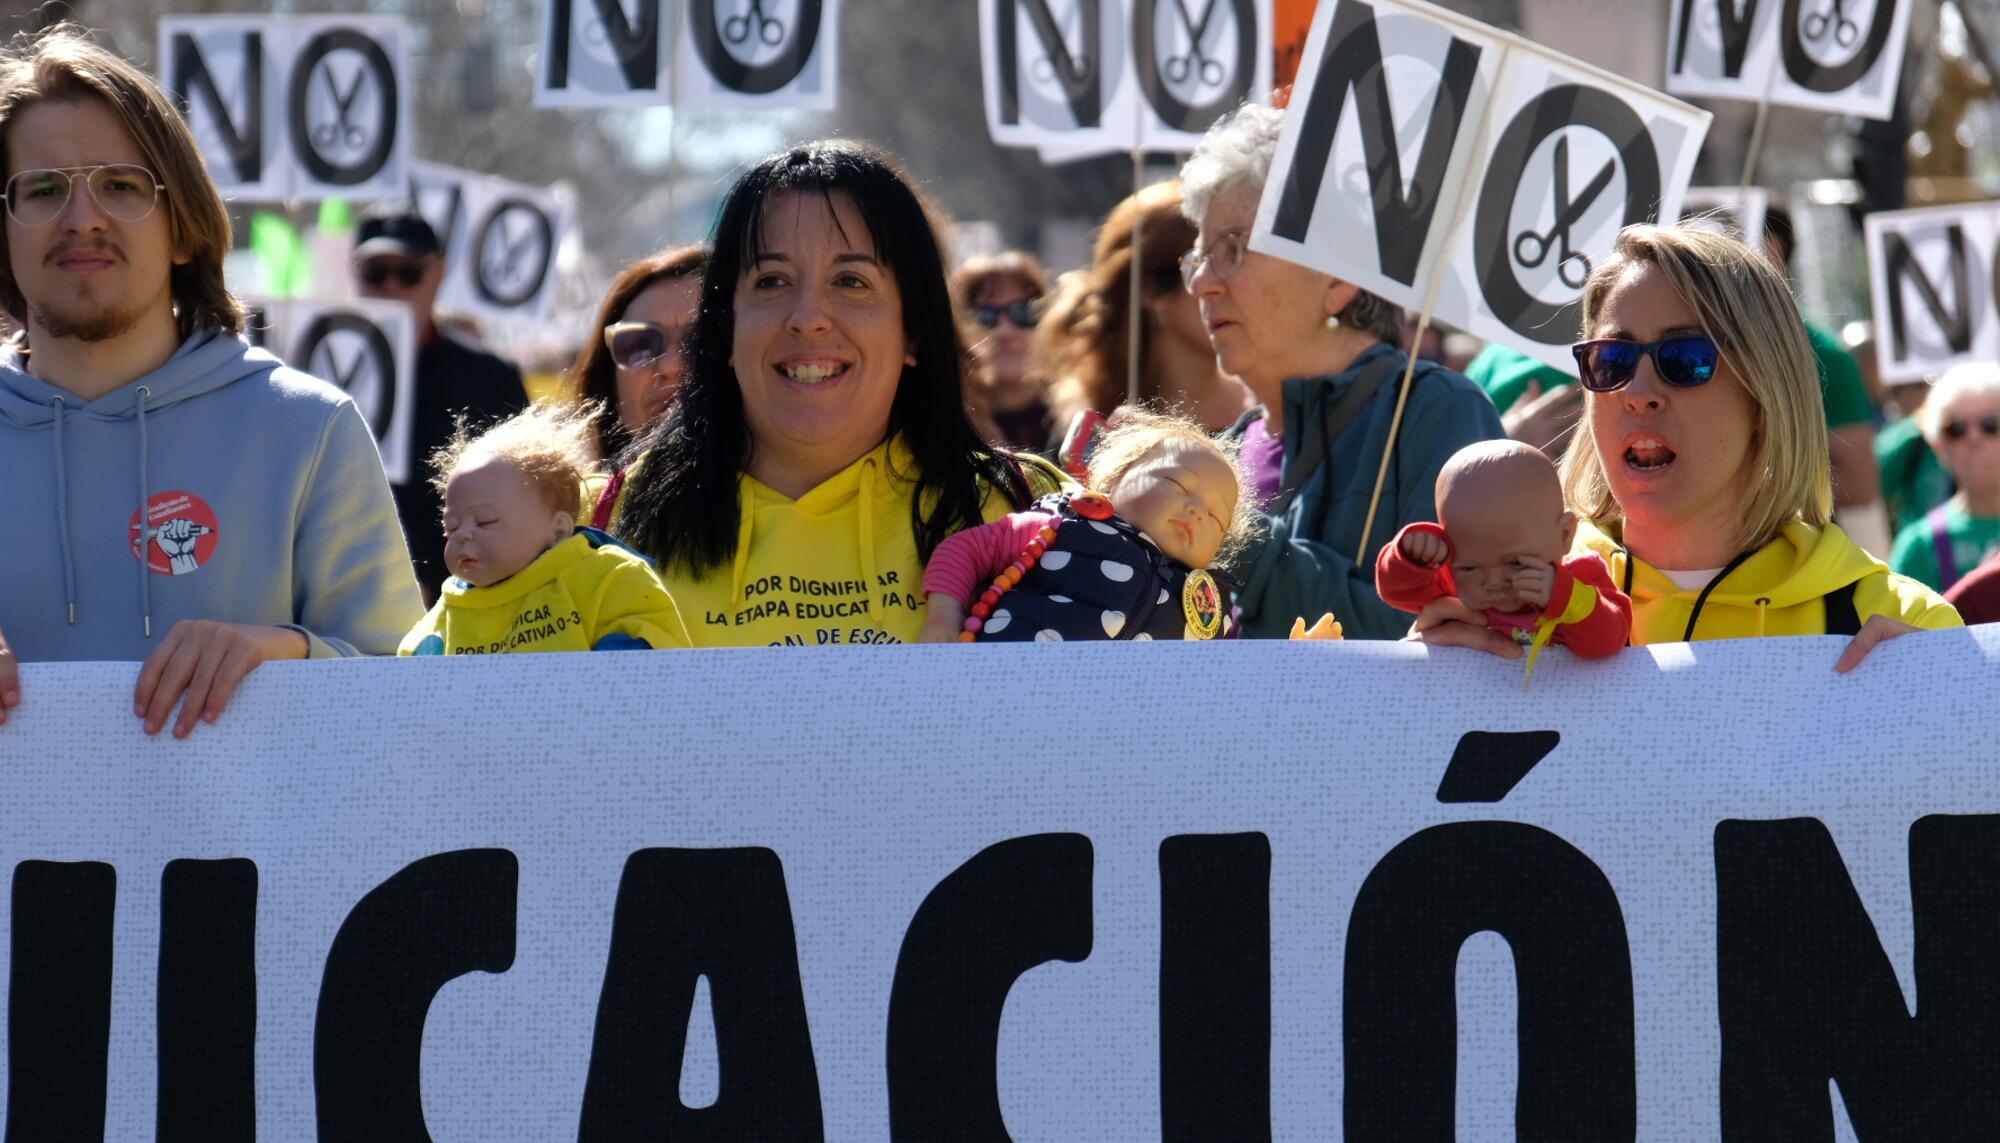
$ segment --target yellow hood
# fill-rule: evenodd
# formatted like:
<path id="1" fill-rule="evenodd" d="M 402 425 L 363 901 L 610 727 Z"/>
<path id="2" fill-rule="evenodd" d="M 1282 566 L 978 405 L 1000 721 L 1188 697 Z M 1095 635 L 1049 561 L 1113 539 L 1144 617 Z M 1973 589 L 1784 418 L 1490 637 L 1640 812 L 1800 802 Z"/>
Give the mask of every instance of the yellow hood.
<path id="1" fill-rule="evenodd" d="M 1579 527 L 1575 548 L 1600 555 L 1611 569 L 1613 581 L 1627 587 L 1634 604 L 1633 644 L 1771 635 L 1825 634 L 1825 595 L 1853 584 L 1856 611 L 1862 621 L 1878 613 L 1923 627 L 1959 626 L 1956 614 L 1941 598 L 1916 582 L 1890 573 L 1888 567 L 1854 543 L 1838 526 L 1794 522 L 1707 589 L 1681 589 L 1657 569 L 1629 555 L 1615 536 L 1588 523 Z"/>

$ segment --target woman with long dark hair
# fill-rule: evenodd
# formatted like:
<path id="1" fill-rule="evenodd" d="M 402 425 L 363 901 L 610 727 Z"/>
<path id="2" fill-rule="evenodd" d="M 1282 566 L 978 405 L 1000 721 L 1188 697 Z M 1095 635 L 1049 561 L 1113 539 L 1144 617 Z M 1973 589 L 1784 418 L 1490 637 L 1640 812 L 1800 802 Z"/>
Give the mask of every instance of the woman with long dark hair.
<path id="1" fill-rule="evenodd" d="M 685 375 L 684 337 L 693 320 L 707 254 L 705 247 L 689 246 L 656 252 L 629 264 L 613 278 L 599 309 L 593 333 L 565 376 L 565 392 L 573 400 L 598 406 L 591 436 L 601 466 L 613 467 L 620 453 L 664 411 Z"/>
<path id="2" fill-rule="evenodd" d="M 775 155 L 747 171 L 723 198 L 695 325 L 688 339 L 689 372 L 670 410 L 645 436 L 614 516 L 614 532 L 656 560 L 699 645 L 914 642 L 925 618 L 921 569 L 943 537 L 1019 509 L 1058 481 L 1052 469 L 1033 468 L 981 441 L 966 415 L 960 340 L 936 229 L 925 203 L 886 157 L 864 148 L 821 141 Z"/>

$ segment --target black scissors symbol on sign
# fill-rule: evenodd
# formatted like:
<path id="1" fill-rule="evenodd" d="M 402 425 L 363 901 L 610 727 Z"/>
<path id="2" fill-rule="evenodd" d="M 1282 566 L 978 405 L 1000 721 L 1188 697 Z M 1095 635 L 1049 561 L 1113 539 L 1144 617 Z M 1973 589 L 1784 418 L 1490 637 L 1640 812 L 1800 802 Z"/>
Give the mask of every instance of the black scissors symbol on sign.
<path id="1" fill-rule="evenodd" d="M 1203 43 L 1216 8 L 1216 0 L 1208 0 L 1199 21 L 1195 20 L 1188 10 L 1186 0 L 1175 0 L 1175 6 L 1190 40 L 1188 49 L 1183 55 L 1169 58 L 1165 65 L 1165 76 L 1172 83 L 1185 83 L 1192 75 L 1204 86 L 1221 86 L 1224 80 L 1224 69 L 1220 62 L 1208 56 Z"/>
<path id="2" fill-rule="evenodd" d="M 322 150 L 333 147 L 343 139 L 348 147 L 358 149 L 366 143 L 366 133 L 349 118 L 363 82 L 363 73 L 358 70 L 344 95 L 330 65 L 321 70 L 333 99 L 336 116 L 335 120 L 322 123 L 312 129 L 312 142 Z"/>
<path id="3" fill-rule="evenodd" d="M 1841 48 L 1852 47 L 1861 33 L 1858 24 L 1847 16 L 1845 10 L 1845 0 L 1829 0 L 1829 6 L 1825 11 L 1808 14 L 1803 21 L 1803 32 L 1808 39 L 1823 40 L 1831 31 L 1833 40 Z"/>
<path id="4" fill-rule="evenodd" d="M 1584 254 L 1574 251 L 1570 244 L 1570 230 L 1611 182 L 1617 167 L 1608 160 L 1574 201 L 1569 196 L 1569 155 L 1567 136 L 1558 139 L 1554 152 L 1553 192 L 1556 215 L 1550 232 L 1543 234 L 1528 230 L 1517 235 L 1512 247 L 1514 258 L 1524 268 L 1533 269 L 1543 265 L 1553 248 L 1557 253 L 1557 276 L 1563 284 L 1574 289 L 1582 289 L 1592 268 L 1591 262 Z M 1571 269 L 1580 267 L 1575 278 L 1571 278 Z"/>
<path id="5" fill-rule="evenodd" d="M 749 0 L 747 9 L 741 14 L 727 18 L 724 23 L 724 36 L 728 42 L 739 45 L 748 42 L 752 33 L 752 23 L 754 19 L 756 36 L 766 46 L 776 46 L 785 39 L 785 27 L 781 20 L 768 14 L 765 10 L 765 0 Z"/>
<path id="6" fill-rule="evenodd" d="M 522 275 L 522 263 L 526 254 L 537 245 L 538 233 L 532 228 L 518 238 L 509 238 L 504 220 L 498 228 L 500 244 L 497 250 L 489 246 L 485 260 L 493 278 L 514 284 Z"/>

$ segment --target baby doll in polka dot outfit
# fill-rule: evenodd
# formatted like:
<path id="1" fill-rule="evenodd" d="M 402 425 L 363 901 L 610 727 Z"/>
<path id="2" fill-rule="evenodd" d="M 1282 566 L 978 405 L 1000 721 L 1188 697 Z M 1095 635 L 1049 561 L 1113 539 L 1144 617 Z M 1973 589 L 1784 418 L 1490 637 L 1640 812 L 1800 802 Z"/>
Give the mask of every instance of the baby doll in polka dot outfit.
<path id="1" fill-rule="evenodd" d="M 1229 606 L 1221 586 L 1207 568 L 1243 538 L 1252 517 L 1236 460 L 1191 420 L 1126 408 L 1097 445 L 1090 459 L 1090 492 L 1047 495 L 1031 509 L 954 535 L 940 545 L 927 566 L 924 585 L 930 611 L 922 642 L 1209 639 L 1222 633 Z"/>

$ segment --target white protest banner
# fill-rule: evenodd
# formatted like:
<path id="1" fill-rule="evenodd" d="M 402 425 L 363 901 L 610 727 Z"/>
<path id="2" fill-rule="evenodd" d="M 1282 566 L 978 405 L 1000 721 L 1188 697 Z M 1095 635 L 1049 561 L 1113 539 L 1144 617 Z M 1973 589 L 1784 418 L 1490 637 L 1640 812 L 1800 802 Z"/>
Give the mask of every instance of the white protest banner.
<path id="1" fill-rule="evenodd" d="M 432 163 L 413 163 L 408 195 L 438 234 L 445 248 L 446 274 L 439 296 L 441 306 L 497 321 L 546 319 L 554 302 L 556 252 L 574 217 L 558 188 L 539 188 L 493 176 Z"/>
<path id="2" fill-rule="evenodd" d="M 1335 0 L 1319 7 L 1252 237 L 1252 247 L 1338 276 L 1401 305 L 1575 373 L 1568 347 L 1578 336 L 1577 300 L 1593 260 L 1608 251 L 1622 226 L 1676 215 L 1710 118 L 1706 112 L 1418 0 Z"/>
<path id="3" fill-rule="evenodd" d="M 1877 328 L 1876 347 L 1879 376 L 1886 382 L 1922 380 L 1958 363 L 2000 361 L 2000 246 L 2000 201 L 1869 214 L 1864 220 L 1872 308 Z"/>
<path id="4" fill-rule="evenodd" d="M 406 304 L 357 298 L 339 302 L 302 299 L 246 299 L 252 311 L 251 338 L 294 368 L 336 385 L 353 398 L 376 438 L 388 480 L 394 484 L 407 483 L 415 469 L 411 440 L 414 413 L 416 338 L 414 317 Z"/>
<path id="5" fill-rule="evenodd" d="M 1754 249 L 1762 250 L 1765 218 L 1770 205 L 1770 191 L 1757 187 L 1689 187 L 1681 199 L 1681 216 L 1741 240 Z"/>
<path id="6" fill-rule="evenodd" d="M 805 654 L 750 650 L 266 664 L 247 679 L 220 720 L 184 741 L 144 737 L 130 711 L 133 664 L 26 664 L 20 705 L 0 732 L 0 859 L 13 874 L 5 968 L 10 1129 L 26 1137 L 324 1139 L 1224 1139 L 1793 1139 L 1980 1138 L 2000 1116 L 2000 788 L 1985 722 L 2000 699 L 2000 627 L 1897 638 L 1847 677 L 1832 672 L 1840 639 L 1770 639 L 1641 648 L 1595 663 L 1549 651 L 1526 690 L 1518 662 L 1399 644 L 1046 645 Z"/>
<path id="7" fill-rule="evenodd" d="M 1672 94 L 1768 103 L 1887 121 L 1892 115 L 1914 0 L 1675 0 L 1669 27 L 1669 49 L 1665 90 Z"/>
<path id="8" fill-rule="evenodd" d="M 1188 151 L 1215 120 L 1241 103 L 1266 101 L 1270 89 L 1272 0 L 980 0 L 982 79 L 989 131 L 999 145 L 1038 148 L 1051 163 L 1133 148 Z"/>
<path id="9" fill-rule="evenodd" d="M 789 108 L 827 111 L 837 104 L 839 0 L 542 0 L 542 51 L 534 102 L 541 107 L 600 107 L 672 105 L 685 108 Z"/>
<path id="10" fill-rule="evenodd" d="M 533 103 L 538 107 L 604 107 L 661 105 L 671 102 L 672 46 L 670 33 L 676 10 L 671 0 L 544 0 L 540 57 Z"/>
<path id="11" fill-rule="evenodd" d="M 405 26 L 399 19 L 368 17 L 166 16 L 159 21 L 161 81 L 182 108 L 213 175 L 225 196 L 254 200 L 330 197 L 377 198 L 399 194 L 407 175 L 412 126 L 410 74 Z"/>

